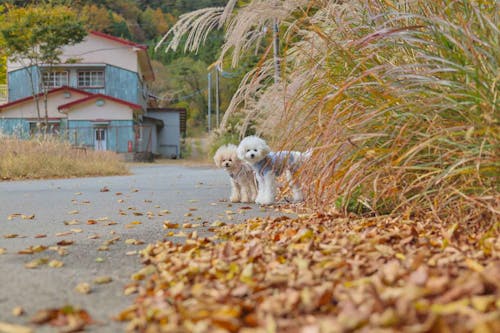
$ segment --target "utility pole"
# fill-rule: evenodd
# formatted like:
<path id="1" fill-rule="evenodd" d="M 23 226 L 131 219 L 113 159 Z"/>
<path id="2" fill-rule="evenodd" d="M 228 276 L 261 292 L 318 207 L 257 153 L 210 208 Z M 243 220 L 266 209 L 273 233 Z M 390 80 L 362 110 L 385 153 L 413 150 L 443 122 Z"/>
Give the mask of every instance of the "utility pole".
<path id="1" fill-rule="evenodd" d="M 216 75 L 215 89 L 216 109 L 216 125 L 215 125 L 218 129 L 219 123 L 219 119 L 220 105 L 219 86 L 219 72 L 220 68 L 218 64 L 216 67 L 215 75 Z"/>
<path id="2" fill-rule="evenodd" d="M 211 128 L 211 102 L 212 104 L 211 97 L 211 74 L 209 71 L 208 76 L 208 91 L 207 89 L 208 97 L 208 112 L 207 116 L 208 124 L 208 131 L 210 134 Z"/>

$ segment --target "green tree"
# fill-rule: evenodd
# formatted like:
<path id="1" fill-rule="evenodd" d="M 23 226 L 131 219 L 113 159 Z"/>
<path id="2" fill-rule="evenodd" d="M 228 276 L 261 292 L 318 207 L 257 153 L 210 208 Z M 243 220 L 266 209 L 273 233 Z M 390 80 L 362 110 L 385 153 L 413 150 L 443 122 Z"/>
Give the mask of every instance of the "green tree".
<path id="1" fill-rule="evenodd" d="M 30 83 L 39 121 L 41 120 L 38 92 L 44 92 L 43 100 L 45 112 L 45 128 L 48 123 L 47 96 L 47 90 L 44 86 L 42 80 L 38 80 L 40 85 L 36 88 L 35 73 L 41 78 L 41 66 L 47 66 L 49 71 L 60 61 L 61 48 L 66 45 L 71 45 L 82 41 L 86 34 L 86 30 L 75 12 L 68 6 L 45 4 L 38 6 L 32 5 L 18 8 L 8 7 L 6 12 L 0 16 L 0 45 L 8 58 L 21 64 L 26 70 L 30 78 Z"/>

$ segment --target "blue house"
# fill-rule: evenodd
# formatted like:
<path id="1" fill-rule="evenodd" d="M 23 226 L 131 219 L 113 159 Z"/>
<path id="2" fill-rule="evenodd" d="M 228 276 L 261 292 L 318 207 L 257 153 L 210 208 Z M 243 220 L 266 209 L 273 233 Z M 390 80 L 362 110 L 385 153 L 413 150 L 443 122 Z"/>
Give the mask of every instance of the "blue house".
<path id="1" fill-rule="evenodd" d="M 179 124 L 186 110 L 178 110 L 173 118 L 165 115 L 172 115 L 172 111 L 156 108 L 149 114 L 148 109 L 155 106 L 154 102 L 149 96 L 149 88 L 155 78 L 146 46 L 138 44 L 93 30 L 81 43 L 64 47 L 60 65 L 52 66 L 41 65 L 29 67 L 23 66 L 23 62 L 7 62 L 7 103 L 0 105 L 0 132 L 5 135 L 15 135 L 22 138 L 27 138 L 39 131 L 41 123 L 49 123 L 45 131 L 68 139 L 72 144 L 98 150 L 111 150 L 119 153 L 134 152 L 155 154 L 178 158 L 180 154 L 181 125 L 172 126 L 164 121 Z M 173 147 L 168 151 L 162 150 L 160 145 Z M 168 136 L 162 132 L 169 130 Z M 162 142 L 168 138 L 169 142 Z"/>

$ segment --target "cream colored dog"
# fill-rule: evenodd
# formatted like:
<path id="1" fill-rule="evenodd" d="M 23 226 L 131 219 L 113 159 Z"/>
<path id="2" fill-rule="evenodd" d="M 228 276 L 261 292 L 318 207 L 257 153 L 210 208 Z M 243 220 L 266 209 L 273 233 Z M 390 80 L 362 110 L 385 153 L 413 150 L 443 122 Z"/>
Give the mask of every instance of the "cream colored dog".
<path id="1" fill-rule="evenodd" d="M 250 165 L 240 160 L 237 155 L 237 146 L 230 144 L 219 147 L 214 156 L 214 161 L 217 167 L 226 169 L 230 177 L 231 183 L 231 187 L 230 202 L 254 202 L 257 195 L 257 185 L 254 171 Z"/>

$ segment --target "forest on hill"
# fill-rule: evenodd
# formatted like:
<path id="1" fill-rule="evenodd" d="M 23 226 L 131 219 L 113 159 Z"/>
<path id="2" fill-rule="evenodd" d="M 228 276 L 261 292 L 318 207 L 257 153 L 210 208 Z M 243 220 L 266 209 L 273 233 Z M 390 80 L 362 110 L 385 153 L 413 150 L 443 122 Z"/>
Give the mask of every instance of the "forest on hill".
<path id="1" fill-rule="evenodd" d="M 155 51 L 156 44 L 175 23 L 180 15 L 202 8 L 224 6 L 228 0 L 95 0 L 60 0 L 53 3 L 68 5 L 78 13 L 88 30 L 95 30 L 143 44 L 148 45 L 152 62 L 156 75 L 156 79 L 152 87 L 153 94 L 158 97 L 161 106 L 180 106 L 189 108 L 188 127 L 195 132 L 203 130 L 206 124 L 207 96 L 207 82 L 208 68 L 216 59 L 223 40 L 223 31 L 217 31 L 210 35 L 205 44 L 196 53 L 184 52 L 181 47 L 177 52 L 170 51 L 166 53 L 164 48 L 160 47 Z M 238 84 L 240 77 L 232 74 L 231 78 L 220 79 L 220 105 L 222 110 L 226 108 L 232 95 Z M 21 7 L 40 4 L 42 1 L 32 0 L 24 1 L 16 0 L 1 0 L 0 5 L 7 7 Z M 5 83 L 5 71 L 0 70 L 0 84 Z M 0 58 L 0 68 L 4 61 Z"/>

